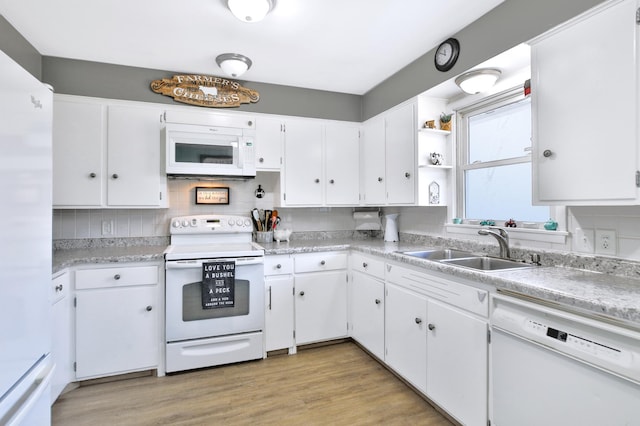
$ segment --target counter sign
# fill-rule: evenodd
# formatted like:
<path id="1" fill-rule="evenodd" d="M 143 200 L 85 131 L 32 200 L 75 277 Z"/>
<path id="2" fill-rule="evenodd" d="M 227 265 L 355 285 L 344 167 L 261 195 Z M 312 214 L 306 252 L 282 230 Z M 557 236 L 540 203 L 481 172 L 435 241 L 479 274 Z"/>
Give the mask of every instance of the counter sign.
<path id="1" fill-rule="evenodd" d="M 171 79 L 167 78 L 152 81 L 150 87 L 153 92 L 172 97 L 175 101 L 198 106 L 217 108 L 237 107 L 244 103 L 254 103 L 259 101 L 259 92 L 242 86 L 239 82 L 220 77 L 203 75 L 174 75 Z"/>
<path id="2" fill-rule="evenodd" d="M 234 307 L 235 303 L 235 261 L 221 261 L 213 262 L 203 263 L 202 294 L 202 309 L 211 309 L 229 307 Z"/>

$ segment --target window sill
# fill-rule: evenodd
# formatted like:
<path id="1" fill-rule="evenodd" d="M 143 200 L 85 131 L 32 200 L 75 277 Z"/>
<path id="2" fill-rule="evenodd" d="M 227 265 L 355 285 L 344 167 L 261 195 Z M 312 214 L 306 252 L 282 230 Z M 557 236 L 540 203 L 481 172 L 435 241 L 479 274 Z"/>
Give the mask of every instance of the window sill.
<path id="1" fill-rule="evenodd" d="M 540 229 L 518 228 L 505 228 L 513 239 L 524 241 L 531 241 L 555 244 L 566 244 L 567 237 L 569 233 L 565 231 L 555 230 L 557 231 L 551 231 Z M 478 225 L 458 224 L 446 224 L 445 228 L 448 234 L 469 235 L 477 236 L 478 229 L 486 229 L 487 227 Z"/>

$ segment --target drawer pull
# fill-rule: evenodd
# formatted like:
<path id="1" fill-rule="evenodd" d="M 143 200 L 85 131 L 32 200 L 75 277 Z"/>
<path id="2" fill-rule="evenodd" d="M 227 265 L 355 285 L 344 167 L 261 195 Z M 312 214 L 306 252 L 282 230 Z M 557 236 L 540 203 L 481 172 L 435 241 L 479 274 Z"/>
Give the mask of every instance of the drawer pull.
<path id="1" fill-rule="evenodd" d="M 120 274 L 117 274 L 113 276 L 114 280 L 119 280 L 121 278 Z"/>
<path id="2" fill-rule="evenodd" d="M 276 269 L 281 269 L 282 267 L 282 265 L 281 264 L 277 264 L 276 267 Z"/>
<path id="3" fill-rule="evenodd" d="M 324 266 L 326 264 L 325 260 L 322 260 L 320 263 L 320 265 Z"/>
<path id="4" fill-rule="evenodd" d="M 416 324 L 420 324 L 422 323 L 422 319 L 417 317 L 416 319 L 415 317 L 415 322 Z"/>
<path id="5" fill-rule="evenodd" d="M 375 304 L 378 305 L 382 302 L 381 301 L 380 299 L 375 299 Z"/>
<path id="6" fill-rule="evenodd" d="M 62 291 L 63 289 L 63 285 L 62 284 L 55 286 L 56 293 L 57 292 Z"/>
<path id="7" fill-rule="evenodd" d="M 432 331 L 433 330 L 437 327 L 434 324 L 430 323 L 428 325 L 428 329 Z"/>
<path id="8" fill-rule="evenodd" d="M 363 268 L 367 268 L 368 264 L 365 262 L 362 263 Z"/>
<path id="9" fill-rule="evenodd" d="M 153 306 L 149 305 L 146 307 L 146 311 L 152 311 L 152 307 Z"/>

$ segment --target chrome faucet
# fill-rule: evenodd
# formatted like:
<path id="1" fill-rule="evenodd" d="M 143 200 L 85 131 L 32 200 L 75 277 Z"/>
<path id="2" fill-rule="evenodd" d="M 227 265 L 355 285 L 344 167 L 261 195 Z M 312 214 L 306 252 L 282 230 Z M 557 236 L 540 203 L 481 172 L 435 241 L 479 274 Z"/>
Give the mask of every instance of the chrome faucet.
<path id="1" fill-rule="evenodd" d="M 509 237 L 507 231 L 501 228 L 495 227 L 489 227 L 489 229 L 480 229 L 478 232 L 479 235 L 491 235 L 496 238 L 499 244 L 500 250 L 500 257 L 508 259 L 510 256 Z"/>

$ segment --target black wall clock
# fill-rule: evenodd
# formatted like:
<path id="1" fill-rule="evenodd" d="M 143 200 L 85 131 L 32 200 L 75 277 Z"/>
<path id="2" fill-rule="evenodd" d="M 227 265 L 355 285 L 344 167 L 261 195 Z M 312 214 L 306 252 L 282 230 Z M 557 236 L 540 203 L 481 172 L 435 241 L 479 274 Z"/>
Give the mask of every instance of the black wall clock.
<path id="1" fill-rule="evenodd" d="M 436 69 L 443 72 L 450 70 L 454 66 L 457 61 L 459 54 L 460 49 L 460 45 L 457 39 L 453 38 L 449 38 L 440 44 L 437 49 L 435 54 L 434 61 Z"/>

